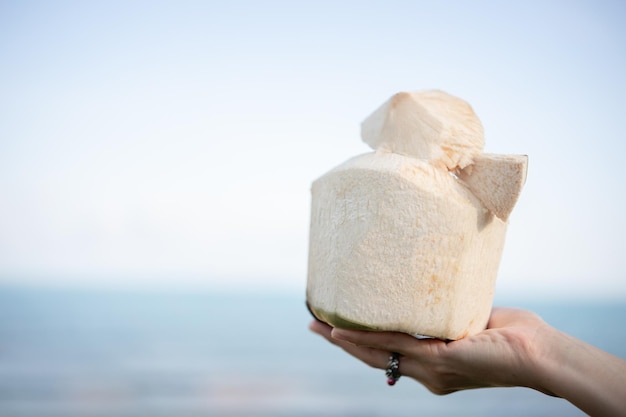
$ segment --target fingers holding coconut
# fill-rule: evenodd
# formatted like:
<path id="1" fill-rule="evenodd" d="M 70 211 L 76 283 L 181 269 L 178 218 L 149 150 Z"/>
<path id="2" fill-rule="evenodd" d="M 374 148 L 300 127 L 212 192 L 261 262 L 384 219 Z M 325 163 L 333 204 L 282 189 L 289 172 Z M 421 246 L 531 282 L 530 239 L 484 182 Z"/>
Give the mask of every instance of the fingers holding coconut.
<path id="1" fill-rule="evenodd" d="M 437 369 L 438 359 L 441 354 L 441 345 L 445 346 L 445 342 L 433 339 L 419 340 L 409 335 L 393 332 L 379 332 L 357 331 L 334 328 L 318 321 L 311 323 L 310 328 L 313 332 L 318 333 L 332 343 L 373 368 L 386 370 L 391 352 L 400 352 L 399 370 L 401 375 L 412 378 L 423 384 L 427 389 L 436 394 L 441 395 L 457 391 L 460 384 L 438 373 Z"/>
<path id="2" fill-rule="evenodd" d="M 400 354 L 400 371 L 402 375 L 414 378 L 431 389 L 428 382 L 433 379 L 431 367 L 437 364 L 447 343 L 438 339 L 419 339 L 407 334 L 396 332 L 377 332 L 337 329 L 332 330 L 331 335 L 334 340 L 339 340 L 356 345 L 361 348 L 368 348 L 382 353 L 381 366 L 376 366 L 382 369 L 386 367 L 391 352 L 396 352 Z"/>
<path id="3" fill-rule="evenodd" d="M 436 395 L 444 395 L 461 390 L 489 386 L 489 383 L 481 380 L 480 371 L 467 366 L 466 362 L 472 362 L 471 354 L 453 348 L 467 341 L 447 343 L 438 339 L 418 339 L 412 336 L 395 332 L 374 332 L 346 330 L 334 328 L 330 333 L 331 341 L 362 361 L 376 368 L 383 369 L 387 366 L 391 352 L 400 352 L 399 369 L 401 375 L 415 379 Z"/>
<path id="4" fill-rule="evenodd" d="M 320 335 L 327 339 L 327 340 L 332 342 L 331 334 L 332 328 L 332 327 L 318 320 L 313 320 L 309 325 L 309 329 L 315 333 Z"/>
<path id="5" fill-rule="evenodd" d="M 332 337 L 337 340 L 342 340 L 360 346 L 365 346 L 388 352 L 397 352 L 404 356 L 412 356 L 416 355 L 421 356 L 421 351 L 431 349 L 430 344 L 430 340 L 419 340 L 412 336 L 407 334 L 396 332 L 380 332 L 349 330 L 337 328 L 332 330 Z"/>
<path id="6" fill-rule="evenodd" d="M 349 330 L 332 327 L 320 321 L 313 321 L 309 326 L 310 330 L 322 336 L 333 344 L 342 348 L 375 368 L 385 369 L 389 356 L 392 352 L 397 352 L 406 358 L 414 359 L 418 362 L 431 362 L 429 358 L 440 356 L 440 345 L 445 345 L 444 341 L 433 339 L 419 340 L 412 336 L 396 332 L 380 332 Z"/>
<path id="7" fill-rule="evenodd" d="M 334 338 L 332 334 L 336 330 L 326 324 L 319 321 L 313 321 L 309 326 L 310 330 L 320 335 L 333 344 L 341 348 L 349 354 L 360 360 L 373 368 L 382 369 L 386 368 L 390 352 L 376 349 L 365 346 L 360 346 L 346 340 Z"/>

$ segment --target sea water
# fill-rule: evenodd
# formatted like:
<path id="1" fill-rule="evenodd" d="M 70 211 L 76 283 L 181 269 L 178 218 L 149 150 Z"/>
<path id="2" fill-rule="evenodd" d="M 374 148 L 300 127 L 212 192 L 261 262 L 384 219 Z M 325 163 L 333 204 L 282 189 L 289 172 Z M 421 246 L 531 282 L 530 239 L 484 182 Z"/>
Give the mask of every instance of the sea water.
<path id="1" fill-rule="evenodd" d="M 403 378 L 393 387 L 387 386 L 383 371 L 370 368 L 309 331 L 307 327 L 311 319 L 305 307 L 303 294 L 188 292 L 126 292 L 48 289 L 0 288 L 0 417 L 77 416 L 360 416 L 364 417 L 445 416 L 580 416 L 585 415 L 565 401 L 523 388 L 479 389 L 436 397 L 412 379 Z M 554 326 L 616 355 L 626 358 L 625 303 L 549 303 L 517 302 L 518 306 L 534 310 Z"/>

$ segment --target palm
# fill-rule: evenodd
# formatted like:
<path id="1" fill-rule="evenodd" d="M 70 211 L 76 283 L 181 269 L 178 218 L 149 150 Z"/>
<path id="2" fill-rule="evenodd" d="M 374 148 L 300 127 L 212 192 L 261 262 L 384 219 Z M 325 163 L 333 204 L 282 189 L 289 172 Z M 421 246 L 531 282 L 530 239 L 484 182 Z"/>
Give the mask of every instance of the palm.
<path id="1" fill-rule="evenodd" d="M 417 339 L 409 335 L 391 332 L 371 332 L 334 329 L 320 323 L 312 323 L 311 328 L 342 348 L 355 357 L 374 367 L 384 369 L 390 352 L 398 352 L 402 355 L 401 364 L 401 371 L 403 375 L 416 379 L 436 394 L 445 394 L 464 389 L 498 386 L 508 386 L 519 385 L 520 378 L 525 378 L 527 358 L 532 352 L 533 341 L 537 332 L 545 323 L 536 315 L 525 311 L 509 309 L 494 309 L 486 330 L 476 335 L 448 343 L 435 339 Z"/>

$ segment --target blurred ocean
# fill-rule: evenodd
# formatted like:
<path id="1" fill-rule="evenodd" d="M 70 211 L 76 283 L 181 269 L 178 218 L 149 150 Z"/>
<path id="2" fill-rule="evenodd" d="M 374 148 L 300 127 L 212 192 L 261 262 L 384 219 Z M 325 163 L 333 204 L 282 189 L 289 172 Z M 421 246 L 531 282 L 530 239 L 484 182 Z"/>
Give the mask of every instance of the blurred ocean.
<path id="1" fill-rule="evenodd" d="M 567 402 L 526 389 L 511 388 L 467 391 L 441 397 L 431 394 L 415 381 L 404 378 L 394 387 L 387 387 L 383 372 L 369 368 L 308 331 L 309 317 L 302 294 L 153 293 L 47 289 L 0 288 L 0 417 L 81 416 L 355 416 L 369 417 L 440 416 L 584 416 Z M 619 356 L 626 357 L 626 334 L 623 323 L 626 316 L 626 304 L 559 304 L 520 302 L 516 306 L 532 309 L 552 324 L 571 334 Z"/>

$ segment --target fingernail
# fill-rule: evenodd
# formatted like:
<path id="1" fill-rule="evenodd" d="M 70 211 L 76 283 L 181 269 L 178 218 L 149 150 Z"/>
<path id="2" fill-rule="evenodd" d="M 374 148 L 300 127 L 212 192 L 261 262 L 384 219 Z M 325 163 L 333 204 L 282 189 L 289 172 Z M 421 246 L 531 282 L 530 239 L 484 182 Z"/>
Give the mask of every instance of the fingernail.
<path id="1" fill-rule="evenodd" d="M 315 320 L 314 320 L 309 323 L 309 329 L 313 332 L 318 334 L 323 335 L 324 333 L 325 328 L 319 322 Z"/>
<path id="2" fill-rule="evenodd" d="M 349 333 L 346 331 L 342 329 L 334 328 L 331 333 L 331 337 L 338 340 L 346 341 L 350 341 Z"/>

